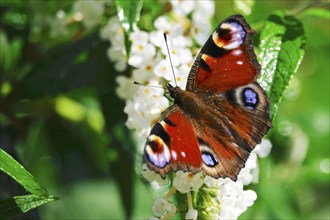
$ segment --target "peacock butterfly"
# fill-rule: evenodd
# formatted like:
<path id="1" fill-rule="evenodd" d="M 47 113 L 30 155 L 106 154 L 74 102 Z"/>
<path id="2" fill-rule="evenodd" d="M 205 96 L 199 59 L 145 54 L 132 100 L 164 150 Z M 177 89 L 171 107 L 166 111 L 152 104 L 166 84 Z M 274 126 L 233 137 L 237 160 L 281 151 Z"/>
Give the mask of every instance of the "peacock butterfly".
<path id="1" fill-rule="evenodd" d="M 256 81 L 256 79 L 260 72 L 260 65 L 253 50 L 253 44 L 252 39 L 254 32 L 242 15 L 233 15 L 221 22 L 203 46 L 194 63 L 188 77 L 186 90 L 166 84 L 170 95 L 174 100 L 174 104 L 161 114 L 160 118 L 151 131 L 147 139 L 144 151 L 144 159 L 150 169 L 156 171 L 164 178 L 169 171 L 181 170 L 196 173 L 202 170 L 208 175 L 216 178 L 228 177 L 236 182 L 239 171 L 244 167 L 251 152 L 271 127 L 271 122 L 269 116 L 269 102 L 266 93 Z"/>

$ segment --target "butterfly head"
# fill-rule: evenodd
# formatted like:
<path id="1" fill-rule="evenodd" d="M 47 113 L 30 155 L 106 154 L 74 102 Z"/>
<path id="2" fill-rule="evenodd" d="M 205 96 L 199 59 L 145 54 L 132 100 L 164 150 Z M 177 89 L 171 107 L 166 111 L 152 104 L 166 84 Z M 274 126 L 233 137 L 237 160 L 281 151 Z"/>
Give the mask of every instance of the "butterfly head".
<path id="1" fill-rule="evenodd" d="M 166 86 L 170 94 L 170 95 L 175 101 L 178 100 L 179 97 L 183 90 L 180 87 L 176 86 L 175 87 L 170 84 L 167 84 Z"/>

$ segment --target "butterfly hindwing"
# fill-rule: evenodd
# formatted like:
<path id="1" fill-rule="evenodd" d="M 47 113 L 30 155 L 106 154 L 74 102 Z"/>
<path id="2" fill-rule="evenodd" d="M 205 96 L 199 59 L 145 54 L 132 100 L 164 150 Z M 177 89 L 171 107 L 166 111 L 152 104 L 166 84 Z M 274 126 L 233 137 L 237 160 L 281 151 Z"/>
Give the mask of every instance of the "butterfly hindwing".
<path id="1" fill-rule="evenodd" d="M 239 15 L 234 15 L 229 17 L 218 25 L 218 26 L 206 42 L 197 57 L 189 74 L 186 90 L 194 91 L 198 89 L 209 90 L 220 92 L 243 86 L 255 80 L 260 71 L 260 66 L 253 51 L 252 39 L 254 32 L 245 20 L 243 16 Z"/>
<path id="2" fill-rule="evenodd" d="M 238 173 L 245 165 L 245 163 L 254 147 L 260 143 L 262 138 L 271 127 L 271 123 L 269 117 L 269 106 L 268 99 L 265 93 L 258 83 L 255 82 L 223 93 L 209 93 L 202 95 L 209 105 L 214 107 L 212 114 L 205 117 L 211 117 L 205 119 L 203 123 L 195 123 L 201 152 L 203 160 L 203 170 L 209 175 L 215 177 L 228 177 L 235 181 Z"/>

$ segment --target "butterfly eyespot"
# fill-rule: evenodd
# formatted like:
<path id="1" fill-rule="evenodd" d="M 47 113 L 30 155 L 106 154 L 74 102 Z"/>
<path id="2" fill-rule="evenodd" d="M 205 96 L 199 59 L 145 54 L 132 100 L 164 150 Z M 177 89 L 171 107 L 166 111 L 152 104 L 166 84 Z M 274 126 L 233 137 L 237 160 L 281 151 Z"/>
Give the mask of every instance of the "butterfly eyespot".
<path id="1" fill-rule="evenodd" d="M 161 138 L 155 135 L 150 135 L 147 141 L 147 143 L 145 147 L 145 154 L 146 158 L 150 163 L 159 168 L 164 168 L 170 161 L 171 155 L 170 157 L 170 152 L 168 147 Z"/>
<path id="2" fill-rule="evenodd" d="M 219 38 L 228 38 L 230 32 L 230 28 L 229 27 L 221 26 L 221 27 L 217 32 Z"/>
<path id="3" fill-rule="evenodd" d="M 231 50 L 239 47 L 243 42 L 246 33 L 242 25 L 234 21 L 228 21 L 224 23 L 213 33 L 212 37 L 214 42 L 218 47 L 223 48 L 227 50 Z"/>
<path id="4" fill-rule="evenodd" d="M 209 152 L 202 152 L 202 157 L 203 163 L 209 167 L 213 167 L 217 165 L 218 163 L 217 159 L 214 156 L 214 155 Z"/>
<path id="5" fill-rule="evenodd" d="M 257 105 L 259 101 L 258 96 L 258 95 L 254 90 L 250 88 L 247 88 L 242 91 L 242 96 L 243 102 L 246 108 L 253 110 Z"/>

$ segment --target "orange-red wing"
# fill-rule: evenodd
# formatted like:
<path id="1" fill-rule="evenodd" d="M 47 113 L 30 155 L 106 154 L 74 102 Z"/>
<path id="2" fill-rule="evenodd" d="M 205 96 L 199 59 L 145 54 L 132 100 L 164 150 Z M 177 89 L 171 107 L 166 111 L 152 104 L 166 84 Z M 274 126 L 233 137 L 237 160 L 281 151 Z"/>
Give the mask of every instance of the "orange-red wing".
<path id="1" fill-rule="evenodd" d="M 156 123 L 151 131 L 146 144 L 144 154 L 145 161 L 146 161 L 149 168 L 156 171 L 163 177 L 171 170 L 177 170 L 190 171 L 195 173 L 201 170 L 202 166 L 202 160 L 197 139 L 196 132 L 192 124 L 176 106 L 172 106 L 162 115 L 166 116 Z"/>

